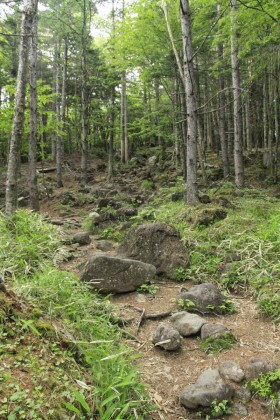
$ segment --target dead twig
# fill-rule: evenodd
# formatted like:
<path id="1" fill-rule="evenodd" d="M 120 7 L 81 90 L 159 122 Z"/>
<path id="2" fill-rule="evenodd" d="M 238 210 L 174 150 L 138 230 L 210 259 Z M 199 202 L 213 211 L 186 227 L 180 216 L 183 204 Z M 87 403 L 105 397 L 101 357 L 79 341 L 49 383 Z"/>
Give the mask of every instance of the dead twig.
<path id="1" fill-rule="evenodd" d="M 121 330 L 123 335 L 124 335 L 137 342 L 142 345 L 144 344 L 143 342 L 139 340 L 136 336 L 125 330 Z"/>
<path id="2" fill-rule="evenodd" d="M 143 308 L 142 313 L 139 319 L 136 330 L 136 333 L 138 333 L 141 325 L 145 318 L 145 308 Z"/>

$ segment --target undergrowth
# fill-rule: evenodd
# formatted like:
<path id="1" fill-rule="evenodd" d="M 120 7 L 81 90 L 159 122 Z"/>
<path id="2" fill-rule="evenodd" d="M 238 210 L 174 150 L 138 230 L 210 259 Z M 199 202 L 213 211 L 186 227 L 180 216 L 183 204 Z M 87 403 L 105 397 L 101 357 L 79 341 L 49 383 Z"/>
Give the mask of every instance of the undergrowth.
<path id="1" fill-rule="evenodd" d="M 276 320 L 280 320 L 280 221 L 280 213 L 279 200 L 269 196 L 268 190 L 245 189 L 241 192 L 229 183 L 225 183 L 219 189 L 207 191 L 212 201 L 210 204 L 200 204 L 189 208 L 183 199 L 175 202 L 170 199 L 173 193 L 183 191 L 184 187 L 182 179 L 174 187 L 161 189 L 147 208 L 140 211 L 134 219 L 134 223 L 159 221 L 171 224 L 180 231 L 182 238 L 191 257 L 190 267 L 175 276 L 181 281 L 192 281 L 198 283 L 213 281 L 225 289 L 232 291 L 236 290 L 243 291 L 251 290 L 255 295 L 259 303 L 259 308 L 261 313 Z M 226 218 L 206 226 L 196 224 L 197 217 L 202 215 L 205 209 L 215 209 L 222 199 L 227 199 L 230 205 L 224 209 L 228 213 Z"/>
<path id="2" fill-rule="evenodd" d="M 60 244 L 58 231 L 41 220 L 37 214 L 20 210 L 12 219 L 0 218 L 0 234 L 2 238 L 0 249 L 0 266 L 7 282 L 12 281 L 13 290 L 20 296 L 19 302 L 26 302 L 24 311 L 14 297 L 3 299 L 8 309 L 1 315 L 0 328 L 0 358 L 2 366 L 0 370 L 0 417 L 12 419 L 67 418 L 73 417 L 82 419 L 90 418 L 103 419 L 141 419 L 149 408 L 146 391 L 140 381 L 133 360 L 138 357 L 122 343 L 120 331 L 113 321 L 114 317 L 108 300 L 100 297 L 86 286 L 80 283 L 78 278 L 73 274 L 61 271 L 52 264 L 53 257 Z M 21 370 L 27 374 L 20 374 Z"/>

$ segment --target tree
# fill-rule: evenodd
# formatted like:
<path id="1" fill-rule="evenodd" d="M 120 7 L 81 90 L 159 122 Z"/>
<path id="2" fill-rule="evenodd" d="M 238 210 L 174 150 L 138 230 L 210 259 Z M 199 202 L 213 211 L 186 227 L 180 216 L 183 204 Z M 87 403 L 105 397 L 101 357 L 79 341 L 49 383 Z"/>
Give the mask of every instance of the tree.
<path id="1" fill-rule="evenodd" d="M 243 153 L 242 130 L 242 108 L 241 104 L 240 83 L 239 65 L 238 50 L 238 43 L 237 22 L 236 18 L 237 4 L 237 0 L 231 0 L 231 13 L 232 19 L 231 42 L 231 53 L 232 75 L 232 80 L 234 103 L 234 155 L 235 177 L 235 182 L 237 187 L 244 187 L 244 176 Z"/>
<path id="2" fill-rule="evenodd" d="M 193 62 L 192 39 L 191 28 L 189 0 L 180 0 L 181 19 L 183 42 L 183 57 L 184 81 L 186 94 L 187 110 L 187 130 L 186 153 L 187 177 L 187 200 L 189 204 L 195 204 L 198 200 L 197 175 L 197 110 L 196 89 Z"/>
<path id="3" fill-rule="evenodd" d="M 30 53 L 30 121 L 29 144 L 29 185 L 30 205 L 33 210 L 38 211 L 39 209 L 39 196 L 37 182 L 37 173 L 36 169 L 37 163 L 37 44 L 37 35 L 38 13 L 38 0 L 34 0 L 34 12 L 32 24 L 32 35 L 30 40 L 31 44 Z"/>
<path id="4" fill-rule="evenodd" d="M 6 214 L 10 215 L 15 212 L 17 208 L 18 192 L 18 179 L 20 167 L 20 156 L 23 133 L 24 115 L 25 102 L 26 78 L 28 62 L 28 55 L 29 43 L 32 32 L 32 25 L 36 11 L 37 0 L 26 0 L 23 7 L 22 18 L 21 33 L 19 51 L 19 58 L 14 112 L 8 161 L 6 188 Z"/>

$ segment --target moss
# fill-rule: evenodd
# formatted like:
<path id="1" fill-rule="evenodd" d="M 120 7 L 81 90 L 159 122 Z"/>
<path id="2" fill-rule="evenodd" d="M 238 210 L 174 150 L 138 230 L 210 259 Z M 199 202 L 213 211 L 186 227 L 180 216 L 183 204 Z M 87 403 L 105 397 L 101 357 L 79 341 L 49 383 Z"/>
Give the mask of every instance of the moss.
<path id="1" fill-rule="evenodd" d="M 34 323 L 35 327 L 43 336 L 47 336 L 48 338 L 52 338 L 56 337 L 56 332 L 52 324 L 46 321 L 38 320 Z"/>
<path id="2" fill-rule="evenodd" d="M 32 318 L 38 319 L 39 318 L 42 316 L 42 311 L 38 308 L 33 308 L 32 313 Z"/>

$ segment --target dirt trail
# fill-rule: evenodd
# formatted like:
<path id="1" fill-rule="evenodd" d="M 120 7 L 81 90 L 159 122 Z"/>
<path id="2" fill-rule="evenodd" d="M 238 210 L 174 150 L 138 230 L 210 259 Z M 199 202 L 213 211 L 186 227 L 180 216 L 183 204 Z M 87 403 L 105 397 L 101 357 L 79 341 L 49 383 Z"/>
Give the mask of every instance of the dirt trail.
<path id="1" fill-rule="evenodd" d="M 136 292 L 113 296 L 109 299 L 115 307 L 116 312 L 123 320 L 127 319 L 131 322 L 123 328 L 129 333 L 126 340 L 128 345 L 144 356 L 136 360 L 138 368 L 143 380 L 149 387 L 149 394 L 158 407 L 150 418 L 162 420 L 173 420 L 198 418 L 193 414 L 188 412 L 179 404 L 179 396 L 182 389 L 187 385 L 195 382 L 199 375 L 207 369 L 217 367 L 224 360 L 234 360 L 244 367 L 251 357 L 272 360 L 280 367 L 280 339 L 279 328 L 274 323 L 261 318 L 258 314 L 255 301 L 248 295 L 234 295 L 230 296 L 238 310 L 236 314 L 216 318 L 214 322 L 222 323 L 231 330 L 238 339 L 238 343 L 233 349 L 224 351 L 215 355 L 207 355 L 200 350 L 197 337 L 185 338 L 181 350 L 174 352 L 168 352 L 153 346 L 150 339 L 158 324 L 169 319 L 159 320 L 144 320 L 137 331 L 138 325 L 143 309 L 147 315 L 165 312 L 169 310 L 177 311 L 174 301 L 182 284 L 165 281 L 161 279 L 156 284 L 160 287 L 154 296 Z M 100 251 L 96 249 L 96 237 L 92 235 L 92 241 L 90 245 L 74 248 L 73 259 L 62 264 L 62 268 L 79 273 L 79 266 L 85 262 L 88 256 Z M 52 218 L 82 222 L 83 216 L 79 215 L 75 210 L 66 216 L 61 216 L 61 211 L 56 209 L 60 198 L 55 193 L 52 199 L 43 201 L 41 209 L 43 213 L 48 213 Z M 247 406 L 249 415 L 245 419 L 254 420 L 264 420 L 272 418 L 267 413 L 265 403 L 253 397 Z M 63 229 L 66 235 L 72 234 L 81 229 L 72 225 L 64 224 Z M 73 190 L 73 179 L 68 178 L 62 191 Z M 90 211 L 92 206 L 83 206 L 83 211 Z M 232 416 L 226 418 L 239 419 L 246 417 Z M 205 316 L 205 318 L 213 321 L 213 316 Z M 99 174 L 99 180 L 105 179 Z M 185 287 L 190 287 L 191 283 L 187 283 Z"/>

